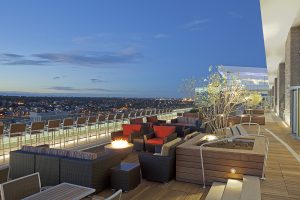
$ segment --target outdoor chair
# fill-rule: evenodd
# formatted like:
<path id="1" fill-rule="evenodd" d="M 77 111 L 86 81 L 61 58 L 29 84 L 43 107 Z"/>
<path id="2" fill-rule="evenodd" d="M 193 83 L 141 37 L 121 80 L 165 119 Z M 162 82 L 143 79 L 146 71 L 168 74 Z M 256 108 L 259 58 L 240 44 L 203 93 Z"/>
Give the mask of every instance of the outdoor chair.
<path id="1" fill-rule="evenodd" d="M 56 146 L 56 132 L 60 133 L 59 134 L 60 143 L 60 147 L 61 147 L 61 143 L 60 128 L 60 121 L 59 119 L 57 120 L 49 120 L 47 125 L 46 127 L 48 138 L 50 133 L 51 133 L 51 141 L 52 145 Z"/>
<path id="2" fill-rule="evenodd" d="M 124 113 L 123 116 L 122 121 L 123 125 L 125 123 L 129 123 L 129 117 L 130 119 L 129 115 L 130 117 L 130 113 Z"/>
<path id="3" fill-rule="evenodd" d="M 13 123 L 15 124 L 10 124 L 10 129 L 8 130 L 9 144 L 9 151 L 11 151 L 11 138 L 15 138 L 16 136 L 17 140 L 17 145 L 19 149 L 22 145 L 22 139 L 26 132 L 26 124 L 20 123 L 21 124 L 17 123 Z M 26 137 L 25 139 L 25 144 L 26 142 Z"/>
<path id="4" fill-rule="evenodd" d="M 145 116 L 146 117 L 150 117 L 152 113 L 152 111 L 151 110 L 147 110 Z"/>
<path id="5" fill-rule="evenodd" d="M 104 132 L 105 136 L 107 134 L 107 130 L 105 124 L 106 126 L 106 116 L 101 114 L 99 114 L 98 117 L 97 123 L 98 127 L 99 135 L 101 135 L 101 129 L 103 125 L 104 127 Z"/>
<path id="6" fill-rule="evenodd" d="M 107 129 L 109 134 L 110 130 L 110 124 L 114 125 L 113 126 L 114 132 L 115 130 L 115 119 L 116 115 L 114 114 L 109 114 L 107 118 L 107 126 L 108 128 Z"/>
<path id="7" fill-rule="evenodd" d="M 44 143 L 45 145 L 45 135 L 44 133 L 45 123 L 44 121 L 41 121 L 37 122 L 32 122 L 30 128 L 29 126 L 30 140 L 32 146 L 32 136 L 35 135 L 35 143 L 37 146 L 40 142 L 40 138 L 42 134 L 43 135 Z"/>
<path id="8" fill-rule="evenodd" d="M 5 152 L 4 139 L 5 135 L 4 134 L 4 125 L 1 121 L 0 124 L 0 135 L 1 139 L 0 137 L 2 152 L 3 160 L 5 160 Z"/>
<path id="9" fill-rule="evenodd" d="M 123 121 L 123 113 L 118 113 L 117 115 L 116 113 L 115 122 L 115 126 L 118 126 L 118 123 L 121 125 Z"/>
<path id="10" fill-rule="evenodd" d="M 72 131 L 72 132 L 74 144 L 75 145 L 74 127 L 74 122 L 73 118 L 66 118 L 63 120 L 62 127 L 61 127 L 63 131 L 64 142 L 64 146 L 65 148 L 65 143 L 67 139 L 67 142 L 69 142 L 70 132 L 71 129 Z"/>
<path id="11" fill-rule="evenodd" d="M 94 130 L 96 134 L 95 135 L 97 139 L 98 137 L 98 132 L 96 127 L 97 125 L 97 117 L 95 116 L 89 116 L 87 122 L 87 140 L 88 142 L 89 138 L 93 136 L 92 131 L 92 127 L 94 127 Z"/>
<path id="12" fill-rule="evenodd" d="M 12 180 L 1 184 L 1 189 L 0 187 L 1 193 L 1 199 L 4 200 L 19 200 L 27 197 L 40 192 L 41 190 L 41 184 L 40 180 L 39 173 L 36 173 L 29 175 Z"/>
<path id="13" fill-rule="evenodd" d="M 75 126 L 77 134 L 76 133 L 77 137 L 77 145 L 78 143 L 81 138 L 81 129 L 84 128 L 85 128 L 85 133 L 86 131 L 86 121 L 87 121 L 86 117 L 78 117 L 75 123 Z"/>
<path id="14" fill-rule="evenodd" d="M 149 152 L 154 152 L 155 146 L 162 146 L 163 144 L 168 142 L 177 138 L 177 133 L 175 132 L 176 128 L 175 126 L 153 126 L 153 133 L 147 134 L 144 135 L 144 141 L 146 146 L 146 150 Z"/>
<path id="15" fill-rule="evenodd" d="M 182 139 L 178 138 L 164 144 L 161 148 L 155 148 L 157 149 L 157 153 L 153 154 L 154 153 L 144 152 L 140 152 L 138 156 L 141 169 L 142 177 L 147 180 L 152 181 L 162 182 L 164 183 L 170 181 L 174 176 L 175 178 L 176 147 L 184 142 Z"/>
<path id="16" fill-rule="evenodd" d="M 141 131 L 142 125 L 140 124 L 123 124 L 122 126 L 123 130 L 111 133 L 111 139 L 113 140 L 120 139 L 125 140 L 131 143 L 133 142 L 133 139 L 137 138 L 141 138 L 142 136 Z"/>

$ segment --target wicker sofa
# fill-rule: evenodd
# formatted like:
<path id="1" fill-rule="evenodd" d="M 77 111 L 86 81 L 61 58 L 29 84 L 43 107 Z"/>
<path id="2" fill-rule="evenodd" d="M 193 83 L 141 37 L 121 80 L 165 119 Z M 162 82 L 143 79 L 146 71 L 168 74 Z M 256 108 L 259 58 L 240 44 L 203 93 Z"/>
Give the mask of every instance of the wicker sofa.
<path id="1" fill-rule="evenodd" d="M 174 140 L 167 143 L 162 146 L 161 151 L 160 153 L 155 153 L 155 154 L 147 152 L 143 152 L 139 153 L 139 160 L 141 168 L 142 176 L 143 178 L 148 180 L 150 181 L 163 182 L 167 182 L 173 178 L 174 178 L 175 174 L 176 151 L 176 147 L 184 142 L 184 140 L 178 138 Z"/>
<path id="2" fill-rule="evenodd" d="M 190 117 L 179 117 L 175 119 L 172 119 L 171 121 L 171 125 L 178 126 L 180 126 L 184 128 L 182 129 L 189 128 L 191 132 L 198 131 L 200 130 L 201 124 L 200 120 L 196 118 Z"/>
<path id="3" fill-rule="evenodd" d="M 39 147 L 23 146 L 21 150 L 13 151 L 10 154 L 10 166 L 9 177 L 13 179 L 37 172 L 39 172 L 42 186 L 49 186 L 56 185 L 63 182 L 66 182 L 93 188 L 98 192 L 109 186 L 110 182 L 110 168 L 121 163 L 121 156 L 110 153 L 103 153 L 101 156 L 94 153 L 74 151 L 70 151 L 61 149 L 52 149 Z"/>

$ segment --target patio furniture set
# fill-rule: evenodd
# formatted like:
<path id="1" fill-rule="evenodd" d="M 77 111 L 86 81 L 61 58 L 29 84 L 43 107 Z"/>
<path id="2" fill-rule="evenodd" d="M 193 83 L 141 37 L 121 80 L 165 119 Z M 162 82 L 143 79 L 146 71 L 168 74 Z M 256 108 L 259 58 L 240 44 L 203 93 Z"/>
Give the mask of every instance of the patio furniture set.
<path id="1" fill-rule="evenodd" d="M 110 187 L 117 190 L 128 191 L 133 189 L 139 185 L 141 181 L 141 177 L 150 181 L 160 182 L 164 183 L 176 177 L 177 180 L 198 183 L 203 180 L 198 175 L 193 177 L 185 175 L 193 173 L 193 171 L 185 172 L 181 170 L 190 168 L 186 164 L 194 162 L 196 167 L 200 169 L 199 164 L 199 159 L 193 155 L 199 155 L 199 147 L 194 147 L 194 141 L 198 141 L 207 135 L 198 131 L 201 130 L 201 122 L 195 118 L 180 116 L 175 120 L 171 120 L 171 124 L 156 118 L 158 117 L 148 116 L 146 122 L 137 118 L 132 119 L 130 124 L 122 124 L 122 131 L 111 132 L 112 143 L 104 146 L 105 152 L 86 152 L 50 148 L 47 146 L 23 146 L 20 150 L 12 151 L 10 157 L 10 165 L 9 178 L 14 180 L 35 173 L 39 173 L 41 186 L 56 186 L 65 183 L 82 186 L 86 188 L 93 188 L 96 193 L 100 192 L 105 188 Z M 139 164 L 135 163 L 126 163 L 121 161 L 133 150 L 138 151 L 138 156 Z M 246 135 L 245 129 L 242 126 L 239 125 L 229 128 L 229 136 Z M 119 140 L 129 142 L 124 146 L 114 146 L 113 142 Z M 259 158 L 260 164 L 257 171 L 261 172 L 260 168 L 264 162 L 264 155 L 262 152 Z M 192 134 L 190 130 L 196 130 Z M 193 160 L 185 160 L 193 157 Z M 185 163 L 182 168 L 181 163 Z"/>

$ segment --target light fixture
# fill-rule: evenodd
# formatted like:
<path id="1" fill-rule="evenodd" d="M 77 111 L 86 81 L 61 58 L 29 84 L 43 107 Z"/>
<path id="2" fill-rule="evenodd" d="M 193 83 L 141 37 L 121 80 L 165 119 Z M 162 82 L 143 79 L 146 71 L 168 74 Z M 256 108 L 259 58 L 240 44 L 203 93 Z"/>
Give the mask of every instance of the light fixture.
<path id="1" fill-rule="evenodd" d="M 206 139 L 204 140 L 210 141 L 218 139 L 217 136 L 213 135 L 207 135 L 203 137 Z"/>
<path id="2" fill-rule="evenodd" d="M 237 171 L 233 168 L 231 168 L 230 171 L 230 173 L 235 174 L 236 172 Z"/>

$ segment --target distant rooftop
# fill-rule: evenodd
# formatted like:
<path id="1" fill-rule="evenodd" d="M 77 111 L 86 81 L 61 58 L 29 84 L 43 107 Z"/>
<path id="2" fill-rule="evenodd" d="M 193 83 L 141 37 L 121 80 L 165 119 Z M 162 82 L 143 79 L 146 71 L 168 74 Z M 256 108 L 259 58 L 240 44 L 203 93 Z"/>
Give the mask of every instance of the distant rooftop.
<path id="1" fill-rule="evenodd" d="M 222 68 L 220 68 L 219 73 L 224 76 L 229 74 L 234 75 L 234 76 L 239 78 L 246 87 L 248 90 L 267 91 L 269 90 L 268 79 L 267 68 L 257 67 L 252 67 L 232 66 L 222 66 Z"/>

